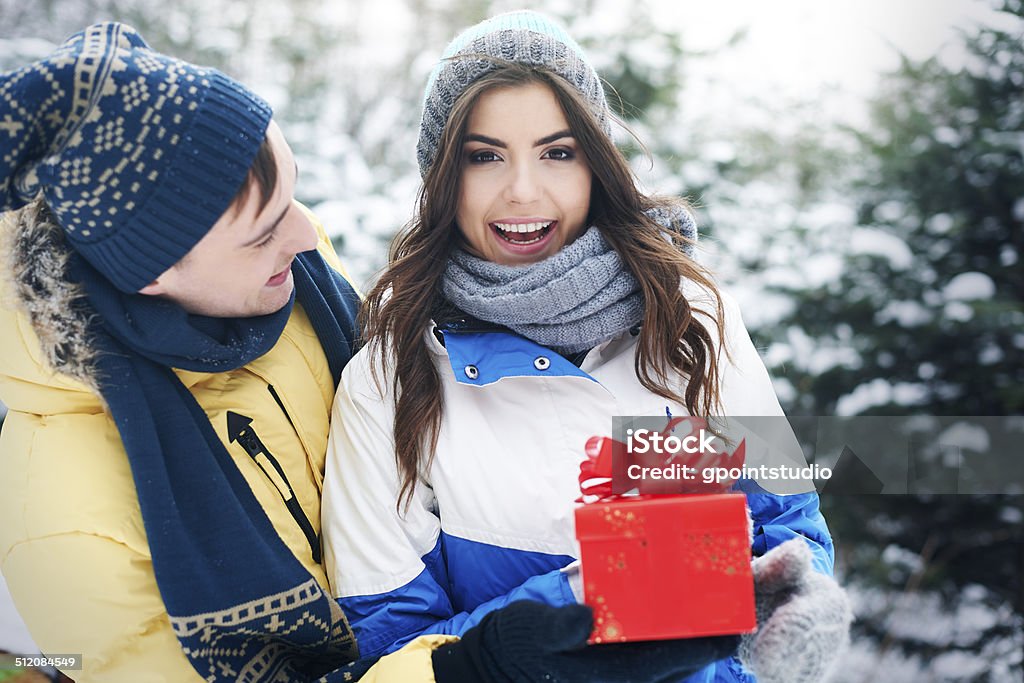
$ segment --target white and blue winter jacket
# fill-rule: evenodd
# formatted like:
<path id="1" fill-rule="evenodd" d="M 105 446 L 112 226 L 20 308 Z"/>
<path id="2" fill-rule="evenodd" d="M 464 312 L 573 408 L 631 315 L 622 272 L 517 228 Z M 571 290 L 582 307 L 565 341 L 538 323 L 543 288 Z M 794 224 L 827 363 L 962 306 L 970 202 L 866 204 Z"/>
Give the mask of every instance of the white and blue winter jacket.
<path id="1" fill-rule="evenodd" d="M 393 449 L 394 398 L 388 378 L 376 385 L 367 348 L 346 365 L 334 406 L 324 485 L 322 521 L 326 565 L 332 589 L 356 633 L 362 657 L 391 652 L 422 633 L 462 634 L 492 610 L 519 599 L 533 599 L 556 607 L 577 602 L 563 569 L 578 557 L 573 515 L 584 445 L 592 435 L 611 435 L 612 415 L 687 415 L 684 406 L 671 403 L 642 387 L 634 372 L 635 330 L 592 348 L 579 367 L 552 351 L 507 331 L 442 329 L 443 344 L 431 329 L 425 333 L 442 380 L 444 412 L 433 464 L 423 471 L 408 512 L 395 509 L 400 485 Z M 741 482 L 754 520 L 754 554 L 759 555 L 795 536 L 804 536 L 813 551 L 815 568 L 831 575 L 834 550 L 814 492 L 775 496 L 749 481 Z M 765 368 L 743 324 L 736 303 L 724 294 L 726 343 L 732 358 L 721 355 L 722 413 L 729 416 L 783 415 Z M 687 681 L 754 681 L 735 659 L 717 662 Z M 747 463 L 759 460 L 756 437 L 747 441 Z M 688 291 L 689 300 L 700 308 L 700 297 Z M 713 324 L 705 324 L 718 344 Z"/>

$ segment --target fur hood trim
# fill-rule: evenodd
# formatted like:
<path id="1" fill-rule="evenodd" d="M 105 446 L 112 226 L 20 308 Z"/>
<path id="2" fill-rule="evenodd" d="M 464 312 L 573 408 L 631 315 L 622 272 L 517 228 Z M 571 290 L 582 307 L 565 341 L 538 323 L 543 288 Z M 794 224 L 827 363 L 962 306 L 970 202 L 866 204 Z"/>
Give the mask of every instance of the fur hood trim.
<path id="1" fill-rule="evenodd" d="M 53 369 L 85 384 L 99 394 L 94 363 L 97 352 L 90 343 L 88 330 L 91 313 L 81 286 L 68 280 L 68 263 L 71 252 L 61 229 L 41 198 L 6 216 L 3 249 L 7 262 L 5 271 L 12 280 L 11 288 L 18 305 L 27 315 L 38 338 L 43 356 Z"/>

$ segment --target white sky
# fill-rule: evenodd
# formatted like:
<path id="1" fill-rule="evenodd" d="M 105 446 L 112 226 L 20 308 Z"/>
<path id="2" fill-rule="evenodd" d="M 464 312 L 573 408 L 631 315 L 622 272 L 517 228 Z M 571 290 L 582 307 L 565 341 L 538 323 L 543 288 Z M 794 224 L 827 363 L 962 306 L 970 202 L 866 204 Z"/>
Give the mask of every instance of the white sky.
<path id="1" fill-rule="evenodd" d="M 954 64 L 961 55 L 952 43 L 957 28 L 969 28 L 978 22 L 995 23 L 996 14 L 990 0 L 724 0 L 713 1 L 673 0 L 647 0 L 658 26 L 678 29 L 688 50 L 712 49 L 723 45 L 737 30 L 747 28 L 747 38 L 719 68 L 737 87 L 744 89 L 755 83 L 774 82 L 793 94 L 833 83 L 860 96 L 872 93 L 876 74 L 898 65 L 897 50 L 919 60 L 940 52 L 945 59 Z M 592 18 L 613 27 L 628 16 L 630 2 L 622 2 L 618 18 L 601 3 L 602 16 Z M 523 6 L 541 8 L 578 4 L 571 0 L 536 2 L 507 2 L 507 9 Z"/>
<path id="2" fill-rule="evenodd" d="M 962 64 L 964 51 L 956 39 L 958 29 L 969 29 L 978 23 L 997 24 L 1000 18 L 992 6 L 999 0 L 714 0 L 621 0 L 495 0 L 491 8 L 496 12 L 525 8 L 580 17 L 568 31 L 578 37 L 581 27 L 602 29 L 593 34 L 612 32 L 628 23 L 636 2 L 649 9 L 657 26 L 680 32 L 688 51 L 712 50 L 724 46 L 737 31 L 747 30 L 744 41 L 709 60 L 691 60 L 689 86 L 699 86 L 692 92 L 707 92 L 697 84 L 713 87 L 725 85 L 738 98 L 776 94 L 795 100 L 813 98 L 825 89 L 843 94 L 840 105 L 856 118 L 864 101 L 874 93 L 879 73 L 895 69 L 901 52 L 917 60 L 938 54 L 948 66 Z M 416 29 L 416 18 L 400 0 L 352 0 L 338 5 L 340 23 L 358 27 L 357 31 L 385 36 Z M 594 14 L 583 18 L 579 8 L 592 3 Z"/>
<path id="3" fill-rule="evenodd" d="M 733 67 L 737 80 L 775 80 L 797 89 L 833 83 L 866 95 L 873 86 L 875 74 L 898 65 L 897 49 L 916 59 L 923 59 L 938 53 L 951 63 L 956 63 L 961 54 L 953 44 L 957 28 L 968 28 L 979 22 L 992 23 L 996 14 L 987 0 L 774 0 L 769 2 L 656 2 L 652 6 L 661 26 L 679 26 L 689 49 L 711 48 L 723 43 L 738 29 L 747 27 L 747 39 L 737 47 Z"/>

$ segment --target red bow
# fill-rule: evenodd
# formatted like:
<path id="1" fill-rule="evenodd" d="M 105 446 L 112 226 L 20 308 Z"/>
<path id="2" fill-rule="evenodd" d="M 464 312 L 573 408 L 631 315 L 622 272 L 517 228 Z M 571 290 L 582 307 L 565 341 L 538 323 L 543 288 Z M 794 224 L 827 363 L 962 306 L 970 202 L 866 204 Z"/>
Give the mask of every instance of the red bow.
<path id="1" fill-rule="evenodd" d="M 651 468 L 668 468 L 678 466 L 691 474 L 689 478 L 646 480 L 637 487 L 642 494 L 724 493 L 731 489 L 734 479 L 727 476 L 712 477 L 710 482 L 705 480 L 705 471 L 721 468 L 725 470 L 741 469 L 745 461 L 745 440 L 741 441 L 733 452 L 707 453 L 696 452 L 658 453 L 651 450 L 645 454 L 629 453 L 625 443 L 608 437 L 594 436 L 587 440 L 585 448 L 586 458 L 581 462 L 579 480 L 581 495 L 576 502 L 596 502 L 618 498 L 621 494 L 614 494 L 612 478 L 617 466 L 622 477 L 629 465 Z M 699 437 L 701 430 L 707 430 L 707 420 L 693 417 L 676 417 L 670 419 L 661 433 L 664 437 L 671 434 L 684 422 L 689 422 L 690 431 L 686 436 Z"/>

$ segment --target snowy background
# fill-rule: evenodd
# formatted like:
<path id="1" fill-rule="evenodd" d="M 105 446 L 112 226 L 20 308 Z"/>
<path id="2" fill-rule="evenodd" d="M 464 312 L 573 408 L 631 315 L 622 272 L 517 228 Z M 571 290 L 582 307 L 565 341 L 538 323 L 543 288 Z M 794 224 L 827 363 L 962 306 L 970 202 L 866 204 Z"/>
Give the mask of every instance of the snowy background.
<path id="1" fill-rule="evenodd" d="M 1019 355 L 1024 346 L 1024 286 L 1018 262 L 1024 222 L 1024 125 L 1022 19 L 1018 0 L 1002 13 L 986 0 L 778 0 L 774 2 L 584 1 L 517 2 L 478 0 L 286 0 L 266 4 L 236 0 L 0 0 L 0 69 L 11 69 L 48 53 L 61 38 L 96 19 L 118 19 L 136 26 L 153 47 L 225 70 L 268 98 L 300 164 L 299 198 L 321 215 L 347 267 L 364 290 L 384 263 L 387 242 L 411 214 L 418 183 L 414 151 L 422 87 L 436 57 L 457 30 L 496 12 L 523 7 L 540 8 L 562 20 L 624 103 L 623 117 L 650 152 L 646 154 L 625 131 L 619 138 L 647 190 L 687 196 L 697 205 L 702 259 L 737 298 L 788 412 L 800 414 L 1018 414 L 1024 411 Z M 989 497 L 943 500 L 900 497 L 822 499 L 839 548 L 837 570 L 855 598 L 858 615 L 854 644 L 835 681 L 1020 681 L 1024 648 L 1024 545 L 1020 497 Z M 22 649 L 19 639 L 0 590 L 0 648 Z"/>

